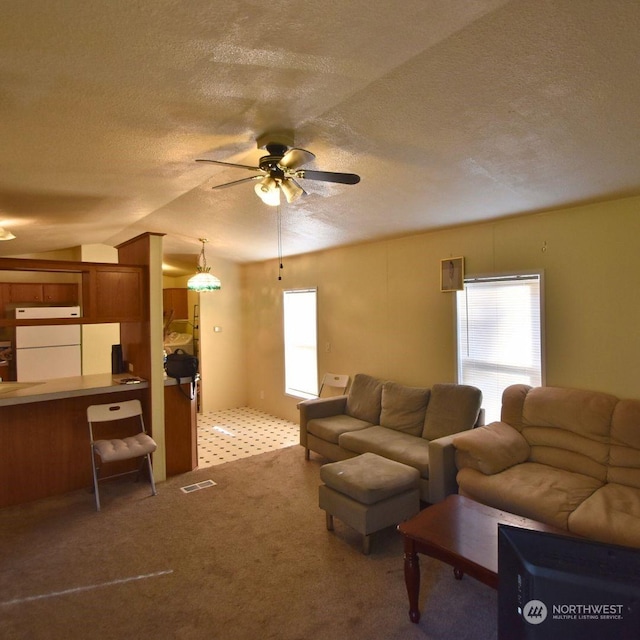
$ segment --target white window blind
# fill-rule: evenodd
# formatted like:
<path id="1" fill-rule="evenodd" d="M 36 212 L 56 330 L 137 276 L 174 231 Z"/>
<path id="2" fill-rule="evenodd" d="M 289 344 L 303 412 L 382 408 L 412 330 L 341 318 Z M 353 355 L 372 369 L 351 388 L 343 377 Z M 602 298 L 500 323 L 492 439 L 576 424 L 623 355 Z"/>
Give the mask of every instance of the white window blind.
<path id="1" fill-rule="evenodd" d="M 287 290 L 283 291 L 284 327 L 285 374 L 285 393 L 300 397 L 315 397 L 318 392 L 317 349 L 317 289 L 305 289 L 303 290 Z"/>
<path id="2" fill-rule="evenodd" d="M 543 383 L 543 318 L 542 273 L 465 279 L 465 289 L 457 292 L 457 333 L 458 379 L 460 383 L 474 385 L 482 390 L 487 423 L 500 419 L 502 393 L 507 386 L 518 383 L 539 386 Z"/>

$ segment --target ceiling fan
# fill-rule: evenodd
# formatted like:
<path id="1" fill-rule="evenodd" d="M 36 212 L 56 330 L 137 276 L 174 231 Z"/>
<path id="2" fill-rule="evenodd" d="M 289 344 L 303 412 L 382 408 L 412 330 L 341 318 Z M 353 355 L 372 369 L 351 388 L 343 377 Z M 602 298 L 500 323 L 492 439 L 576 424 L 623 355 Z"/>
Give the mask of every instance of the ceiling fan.
<path id="1" fill-rule="evenodd" d="M 258 166 L 252 166 L 209 159 L 196 159 L 196 162 L 206 162 L 259 172 L 259 174 L 212 187 L 214 189 L 224 188 L 250 181 L 258 181 L 254 188 L 258 196 L 267 204 L 273 206 L 280 205 L 281 191 L 289 204 L 306 192 L 298 183 L 298 179 L 348 184 L 356 184 L 361 180 L 357 174 L 310 170 L 301 168 L 314 159 L 315 155 L 309 151 L 293 147 L 293 136 L 286 134 L 267 134 L 257 139 L 258 148 L 265 148 L 269 154 L 260 158 Z"/>

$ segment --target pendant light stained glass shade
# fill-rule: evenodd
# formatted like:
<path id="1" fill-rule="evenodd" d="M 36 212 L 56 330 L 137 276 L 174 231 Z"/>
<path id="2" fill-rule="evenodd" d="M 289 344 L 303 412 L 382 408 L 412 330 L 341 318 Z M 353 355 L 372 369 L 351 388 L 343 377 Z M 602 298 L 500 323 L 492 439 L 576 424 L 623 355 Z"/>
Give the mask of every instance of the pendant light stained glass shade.
<path id="1" fill-rule="evenodd" d="M 189 290 L 200 291 L 212 291 L 221 289 L 221 284 L 220 280 L 209 272 L 209 268 L 205 271 L 200 271 L 190 278 L 187 285 Z"/>
<path id="2" fill-rule="evenodd" d="M 198 259 L 197 273 L 188 280 L 187 287 L 190 290 L 200 292 L 213 291 L 221 289 L 221 282 L 217 277 L 210 273 L 210 267 L 207 266 L 204 250 L 204 246 L 207 241 L 206 239 L 201 239 L 202 245 L 202 249 Z"/>

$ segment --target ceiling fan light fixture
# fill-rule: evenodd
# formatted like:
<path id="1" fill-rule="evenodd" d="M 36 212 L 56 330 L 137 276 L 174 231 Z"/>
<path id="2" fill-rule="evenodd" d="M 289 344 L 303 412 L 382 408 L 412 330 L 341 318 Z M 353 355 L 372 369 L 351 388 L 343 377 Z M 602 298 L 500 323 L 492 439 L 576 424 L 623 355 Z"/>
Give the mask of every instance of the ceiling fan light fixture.
<path id="1" fill-rule="evenodd" d="M 198 260 L 198 264 L 196 274 L 189 279 L 187 284 L 187 288 L 192 291 L 203 292 L 212 291 L 221 289 L 221 282 L 217 277 L 210 273 L 210 267 L 206 265 L 205 248 L 205 244 L 209 241 L 206 239 L 200 239 L 202 247 Z"/>
<path id="2" fill-rule="evenodd" d="M 267 150 L 268 154 L 261 157 L 257 166 L 233 163 L 214 159 L 197 158 L 196 162 L 205 162 L 257 172 L 262 174 L 216 185 L 211 189 L 220 189 L 250 181 L 259 180 L 253 187 L 256 193 L 264 203 L 270 206 L 279 206 L 281 202 L 280 191 L 284 193 L 288 203 L 293 202 L 306 192 L 296 179 L 306 179 L 324 182 L 353 185 L 361 181 L 357 174 L 303 169 L 302 167 L 315 159 L 315 155 L 307 150 L 293 147 L 293 132 L 284 131 L 261 135 L 257 140 L 258 147 Z"/>
<path id="3" fill-rule="evenodd" d="M 257 184 L 255 188 L 256 192 L 260 191 L 262 195 L 263 194 L 267 194 L 272 191 L 276 190 L 278 188 L 278 184 L 276 180 L 270 176 L 266 176 Z"/>
<path id="4" fill-rule="evenodd" d="M 296 184 L 292 179 L 286 179 L 281 182 L 280 187 L 285 196 L 288 203 L 292 203 L 304 193 L 304 190 Z"/>
<path id="5" fill-rule="evenodd" d="M 256 193 L 264 203 L 270 206 L 278 206 L 280 203 L 280 191 L 278 183 L 274 178 L 268 176 L 255 185 L 254 189 Z"/>

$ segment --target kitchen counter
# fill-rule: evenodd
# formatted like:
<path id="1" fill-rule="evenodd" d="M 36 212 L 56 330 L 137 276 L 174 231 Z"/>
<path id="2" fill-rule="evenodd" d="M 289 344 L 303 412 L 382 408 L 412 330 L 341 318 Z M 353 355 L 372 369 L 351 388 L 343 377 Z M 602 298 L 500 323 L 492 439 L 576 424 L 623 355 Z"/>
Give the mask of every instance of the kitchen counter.
<path id="1" fill-rule="evenodd" d="M 0 382 L 0 407 L 74 397 L 117 392 L 134 389 L 145 389 L 149 386 L 147 380 L 134 384 L 121 384 L 120 380 L 133 377 L 132 374 L 95 374 L 89 375 L 55 379 L 42 382 L 25 383 L 7 382 Z M 176 379 L 165 377 L 164 386 L 178 385 Z M 180 384 L 190 383 L 192 378 L 181 378 Z M 8 387 L 13 390 L 5 391 Z"/>
<path id="2" fill-rule="evenodd" d="M 32 385 L 18 383 L 22 388 L 0 393 L 0 508 L 91 486 L 92 473 L 87 410 L 90 405 L 116 403 L 136 399 L 148 406 L 149 383 L 119 384 L 110 373 L 56 379 Z M 121 437 L 115 435 L 117 427 L 108 427 L 106 437 Z"/>
<path id="3" fill-rule="evenodd" d="M 94 375 L 79 376 L 55 379 L 37 383 L 18 383 L 12 382 L 0 383 L 0 407 L 46 401 L 67 398 L 124 391 L 124 390 L 148 388 L 148 382 L 144 381 L 133 385 L 120 384 L 118 380 L 131 377 L 131 374 L 92 374 Z M 21 384 L 21 388 L 3 392 L 3 384 L 8 388 Z"/>
<path id="4" fill-rule="evenodd" d="M 39 383 L 0 383 L 0 508 L 84 488 L 91 486 L 92 471 L 86 410 L 89 405 L 117 403 L 136 399 L 141 401 L 144 408 L 149 406 L 149 383 L 145 381 L 135 384 L 119 384 L 118 379 L 133 377 L 132 374 L 95 374 L 46 381 Z M 179 387 L 175 379 L 167 378 L 164 382 L 164 433 L 158 437 L 164 438 L 166 470 L 170 476 L 197 468 L 197 438 L 196 399 L 189 400 L 191 378 L 181 378 Z"/>

